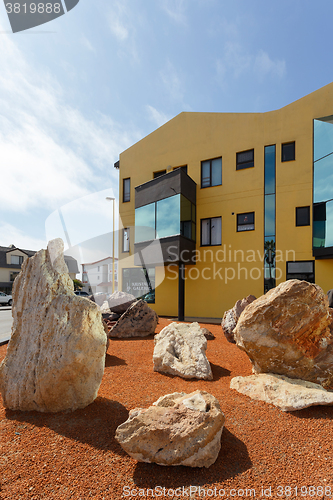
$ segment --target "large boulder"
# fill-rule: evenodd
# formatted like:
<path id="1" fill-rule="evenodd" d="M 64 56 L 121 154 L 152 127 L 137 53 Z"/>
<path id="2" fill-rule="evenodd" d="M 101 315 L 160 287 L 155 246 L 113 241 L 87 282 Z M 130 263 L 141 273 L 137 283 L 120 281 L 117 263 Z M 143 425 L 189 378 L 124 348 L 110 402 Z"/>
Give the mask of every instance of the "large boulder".
<path id="1" fill-rule="evenodd" d="M 234 335 L 233 331 L 237 324 L 239 318 L 244 309 L 257 298 L 252 295 L 247 296 L 247 297 L 237 301 L 232 309 L 225 311 L 221 324 L 223 332 L 228 342 L 232 343 L 236 343 L 234 339 Z"/>
<path id="2" fill-rule="evenodd" d="M 23 264 L 21 273 L 15 280 L 13 287 L 13 319 L 12 336 L 8 346 L 6 356 L 0 366 L 0 387 L 5 407 L 15 410 L 35 410 L 43 412 L 55 412 L 82 408 L 93 402 L 97 395 L 104 371 L 107 338 L 99 308 L 88 299 L 74 295 L 73 282 L 69 276 L 63 256 L 63 241 L 58 239 L 50 242 L 47 250 L 41 250 Z"/>
<path id="3" fill-rule="evenodd" d="M 155 344 L 153 356 L 154 367 L 154 371 L 176 375 L 188 379 L 196 378 L 199 379 L 213 380 L 210 364 L 206 356 L 207 340 L 203 332 L 198 323 L 184 324 L 174 322 L 163 328 L 159 334 L 155 335 L 154 340 Z"/>
<path id="4" fill-rule="evenodd" d="M 136 301 L 136 299 L 133 294 L 129 294 L 125 292 L 120 291 L 116 291 L 109 297 L 108 302 L 110 310 L 120 315 L 121 315 L 126 312 L 126 311 L 130 306 L 132 303 Z"/>
<path id="5" fill-rule="evenodd" d="M 317 383 L 325 387 L 333 386 L 333 337 L 330 329 L 331 317 L 326 296 L 320 287 L 305 281 L 289 280 L 281 284 L 253 302 L 244 309 L 234 330 L 234 335 L 237 345 L 247 353 L 253 365 L 253 372 L 258 373 L 273 373 Z"/>
<path id="6" fill-rule="evenodd" d="M 132 304 L 120 318 L 110 331 L 110 337 L 124 338 L 139 336 L 142 337 L 150 335 L 154 333 L 158 322 L 158 317 L 155 311 L 152 310 L 144 300 L 138 300 Z"/>
<path id="7" fill-rule="evenodd" d="M 204 391 L 198 390 L 190 394 L 180 393 L 170 394 L 162 397 L 147 409 L 136 408 L 130 412 L 128 420 L 119 426 L 116 431 L 115 438 L 129 455 L 140 462 L 146 462 L 169 466 L 183 465 L 194 467 L 208 467 L 216 461 L 221 445 L 221 435 L 225 419 L 220 407 L 219 403 L 215 397 Z"/>
<path id="8" fill-rule="evenodd" d="M 316 405 L 333 405 L 333 392 L 328 392 L 320 385 L 298 379 L 291 379 L 282 375 L 268 374 L 258 374 L 245 377 L 236 377 L 231 380 L 230 387 L 245 395 L 250 397 L 251 399 L 263 401 L 274 405 L 283 411 L 294 411 Z"/>

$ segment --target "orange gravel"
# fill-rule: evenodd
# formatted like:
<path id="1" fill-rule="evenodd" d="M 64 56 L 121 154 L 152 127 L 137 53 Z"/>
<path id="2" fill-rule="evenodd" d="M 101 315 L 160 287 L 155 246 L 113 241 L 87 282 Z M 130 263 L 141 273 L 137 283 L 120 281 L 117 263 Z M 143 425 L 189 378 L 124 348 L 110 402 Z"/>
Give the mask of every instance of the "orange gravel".
<path id="1" fill-rule="evenodd" d="M 186 380 L 153 372 L 152 360 L 154 342 L 152 336 L 142 339 L 112 340 L 107 354 L 105 371 L 98 398 L 87 408 L 70 413 L 47 414 L 6 410 L 0 402 L 1 444 L 0 466 L 1 474 L 0 499 L 5 500 L 73 499 L 78 500 L 98 499 L 145 498 L 177 499 L 182 498 L 309 498 L 320 499 L 333 497 L 333 407 L 315 407 L 291 413 L 284 413 L 270 405 L 254 401 L 228 388 L 233 376 L 251 374 L 251 366 L 247 356 L 236 347 L 226 341 L 219 325 L 202 325 L 210 330 L 217 338 L 208 342 L 207 356 L 212 365 L 214 381 Z M 219 401 L 226 418 L 221 441 L 221 450 L 217 460 L 210 468 L 166 467 L 145 463 L 139 463 L 124 453 L 114 438 L 116 427 L 127 419 L 129 410 L 138 407 L 146 408 L 164 394 L 178 391 L 191 392 L 197 389 L 202 389 L 214 395 Z M 158 324 L 157 332 L 170 321 L 162 318 Z M 4 358 L 7 346 L 0 346 L 0 361 Z"/>

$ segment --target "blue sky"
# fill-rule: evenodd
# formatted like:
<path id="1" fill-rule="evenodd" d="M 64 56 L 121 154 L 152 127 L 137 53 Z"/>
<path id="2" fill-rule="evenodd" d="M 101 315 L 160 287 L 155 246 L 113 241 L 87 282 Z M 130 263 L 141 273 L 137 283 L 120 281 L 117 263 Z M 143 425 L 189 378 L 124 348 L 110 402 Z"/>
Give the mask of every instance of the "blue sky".
<path id="1" fill-rule="evenodd" d="M 53 213 L 63 207 L 72 207 L 76 202 L 82 216 L 77 223 L 87 239 L 96 233 L 96 225 L 106 232 L 112 227 L 112 212 L 104 197 L 118 193 L 118 174 L 113 165 L 121 152 L 182 111 L 243 112 L 263 112 L 281 107 L 333 81 L 331 29 L 333 6 L 331 0 L 278 0 L 132 0 L 80 0 L 79 4 L 67 14 L 49 23 L 24 32 L 12 34 L 3 3 L 0 7 L 0 148 L 1 154 L 0 245 L 14 244 L 22 248 L 37 250 L 45 246 L 46 237 L 56 235 L 56 227 L 45 235 L 45 222 L 53 220 Z"/>

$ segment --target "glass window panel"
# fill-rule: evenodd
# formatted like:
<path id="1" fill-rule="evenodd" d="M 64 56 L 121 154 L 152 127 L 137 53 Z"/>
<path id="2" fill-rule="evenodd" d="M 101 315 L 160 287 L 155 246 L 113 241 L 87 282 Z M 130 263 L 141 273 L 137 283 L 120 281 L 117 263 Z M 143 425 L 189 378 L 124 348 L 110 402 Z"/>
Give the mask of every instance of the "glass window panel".
<path id="1" fill-rule="evenodd" d="M 181 221 L 190 221 L 191 219 L 191 202 L 185 196 L 181 195 L 181 212 L 180 210 Z"/>
<path id="2" fill-rule="evenodd" d="M 191 238 L 194 242 L 196 239 L 196 224 L 192 222 L 192 229 Z"/>
<path id="3" fill-rule="evenodd" d="M 129 228 L 124 228 L 123 231 L 123 252 L 129 252 Z"/>
<path id="4" fill-rule="evenodd" d="M 130 178 L 126 178 L 128 179 L 123 179 L 123 202 L 127 202 L 130 201 Z"/>
<path id="5" fill-rule="evenodd" d="M 290 273 L 313 273 L 314 271 L 314 261 L 301 261 L 299 262 L 287 262 L 287 272 Z"/>
<path id="6" fill-rule="evenodd" d="M 322 201 L 326 201 L 333 198 L 333 155 L 330 155 L 314 163 L 314 204 Z"/>
<path id="7" fill-rule="evenodd" d="M 155 203 L 151 203 L 151 204 L 135 209 L 135 244 L 143 241 L 147 241 L 155 239 Z"/>
<path id="8" fill-rule="evenodd" d="M 216 158 L 218 159 L 211 160 L 212 166 L 212 180 L 211 185 L 214 186 L 221 185 L 222 183 L 222 158 Z"/>
<path id="9" fill-rule="evenodd" d="M 275 145 L 265 147 L 265 194 L 275 194 Z"/>
<path id="10" fill-rule="evenodd" d="M 314 161 L 324 157 L 333 152 L 333 124 L 331 123 L 320 120 L 314 120 Z"/>
<path id="11" fill-rule="evenodd" d="M 287 161 L 291 161 L 295 160 L 295 142 L 291 142 L 291 143 L 282 144 L 282 148 L 281 161 L 283 162 Z"/>
<path id="12" fill-rule="evenodd" d="M 238 225 L 253 224 L 254 222 L 254 212 L 249 212 L 251 213 L 238 214 L 237 217 L 237 223 Z"/>
<path id="13" fill-rule="evenodd" d="M 275 235 L 275 195 L 266 195 L 265 198 L 265 236 L 274 235 Z"/>
<path id="14" fill-rule="evenodd" d="M 211 185 L 210 170 L 210 161 L 204 161 L 202 162 L 201 163 L 201 187 L 208 187 Z"/>
<path id="15" fill-rule="evenodd" d="M 157 237 L 161 238 L 180 234 L 180 194 L 161 200 L 156 203 L 157 209 L 156 221 L 156 225 Z"/>
<path id="16" fill-rule="evenodd" d="M 186 237 L 190 239 L 191 239 L 191 226 L 192 222 L 190 221 L 183 221 L 185 222 L 181 222 L 181 234 Z"/>
<path id="17" fill-rule="evenodd" d="M 196 207 L 192 202 L 192 221 L 195 222 L 196 222 Z"/>
<path id="18" fill-rule="evenodd" d="M 254 157 L 254 150 L 248 150 L 250 151 L 246 151 L 238 153 L 237 154 L 237 160 L 239 163 L 253 161 Z"/>
<path id="19" fill-rule="evenodd" d="M 211 221 L 211 245 L 220 245 L 221 243 L 221 217 L 216 217 L 218 218 L 212 218 Z"/>
<path id="20" fill-rule="evenodd" d="M 306 226 L 310 225 L 310 207 L 308 206 L 306 207 L 296 207 L 296 226 Z"/>
<path id="21" fill-rule="evenodd" d="M 205 220 L 201 220 L 201 245 L 210 245 L 210 230 L 211 220 L 209 219 L 203 219 Z"/>

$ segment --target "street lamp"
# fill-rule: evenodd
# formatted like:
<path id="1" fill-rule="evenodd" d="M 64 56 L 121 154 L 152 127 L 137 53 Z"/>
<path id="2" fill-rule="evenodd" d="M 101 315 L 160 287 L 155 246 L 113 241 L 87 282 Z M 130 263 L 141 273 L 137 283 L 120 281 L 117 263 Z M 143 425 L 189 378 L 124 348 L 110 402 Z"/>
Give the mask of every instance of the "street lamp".
<path id="1" fill-rule="evenodd" d="M 115 275 L 115 241 L 114 243 L 115 237 L 114 239 L 115 233 L 115 198 L 113 197 L 106 197 L 107 202 L 112 200 L 113 204 L 113 227 L 112 246 L 112 293 L 114 293 L 114 289 L 115 281 L 114 277 Z"/>

